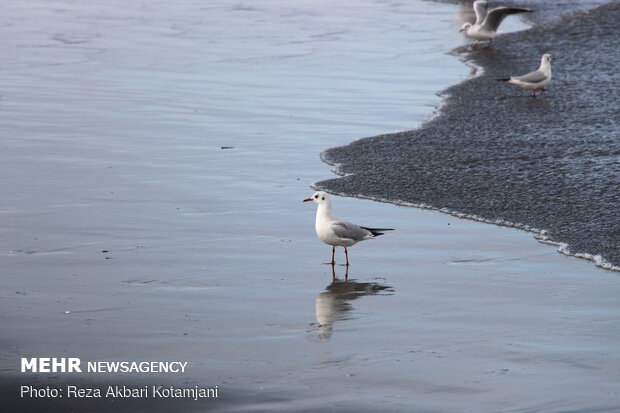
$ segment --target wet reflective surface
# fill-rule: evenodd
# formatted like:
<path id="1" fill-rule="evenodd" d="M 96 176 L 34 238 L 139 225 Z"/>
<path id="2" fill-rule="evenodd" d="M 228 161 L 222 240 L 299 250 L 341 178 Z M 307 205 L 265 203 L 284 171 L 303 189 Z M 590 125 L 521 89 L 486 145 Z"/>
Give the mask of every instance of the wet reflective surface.
<path id="1" fill-rule="evenodd" d="M 318 335 L 319 339 L 328 339 L 332 337 L 335 322 L 355 318 L 354 312 L 353 301 L 365 296 L 370 296 L 380 294 L 388 294 L 393 293 L 393 289 L 389 286 L 375 282 L 359 282 L 352 279 L 348 279 L 348 266 L 346 266 L 344 280 L 336 278 L 335 268 L 332 264 L 333 282 L 326 287 L 324 292 L 321 292 L 316 299 L 316 318 L 318 326 Z"/>

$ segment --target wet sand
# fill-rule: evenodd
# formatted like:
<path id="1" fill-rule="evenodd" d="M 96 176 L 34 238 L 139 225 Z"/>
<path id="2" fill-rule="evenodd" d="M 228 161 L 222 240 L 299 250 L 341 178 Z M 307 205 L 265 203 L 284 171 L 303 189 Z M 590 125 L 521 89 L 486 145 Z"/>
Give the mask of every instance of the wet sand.
<path id="1" fill-rule="evenodd" d="M 333 273 L 328 261 L 332 250 L 315 238 L 314 206 L 300 202 L 312 193 L 309 184 L 331 174 L 318 155 L 323 148 L 381 131 L 419 122 L 440 99 L 426 94 L 430 84 L 399 90 L 414 60 L 424 70 L 412 78 L 441 67 L 448 82 L 448 72 L 464 70 L 453 57 L 441 54 L 456 38 L 424 37 L 429 54 L 399 55 L 387 45 L 402 50 L 415 34 L 392 23 L 423 7 L 414 4 L 405 10 L 380 7 L 352 20 L 351 31 L 335 35 L 329 18 L 318 10 L 279 10 L 277 2 L 233 10 L 238 21 L 259 23 L 278 8 L 279 22 L 318 30 L 306 34 L 308 57 L 286 59 L 299 45 L 286 28 L 265 35 L 282 48 L 254 48 L 256 61 L 200 60 L 193 47 L 222 26 L 205 23 L 191 6 L 181 12 L 167 3 L 124 3 L 115 9 L 31 7 L 41 26 L 7 24 L 24 10 L 8 9 L 2 28 L 20 34 L 5 44 L 4 79 L 0 112 L 4 137 L 0 151 L 3 199 L 0 256 L 2 264 L 0 382 L 0 404 L 14 411 L 102 411 L 166 411 L 172 408 L 185 411 L 546 411 L 613 410 L 618 406 L 620 314 L 618 274 L 600 270 L 586 262 L 558 254 L 554 248 L 539 244 L 527 233 L 456 218 L 440 213 L 351 198 L 334 197 L 335 214 L 363 225 L 396 227 L 394 232 L 351 248 L 348 274 L 341 249 Z M 146 385 L 155 383 L 219 388 L 220 397 L 198 403 L 188 400 L 25 401 L 17 396 L 21 383 L 36 385 Z M 185 374 L 82 374 L 67 376 L 19 373 L 19 358 L 50 356 L 112 361 L 181 360 L 189 363 Z M 407 118 L 394 115 L 387 96 L 369 119 L 355 102 L 373 102 L 355 93 L 358 89 L 379 92 L 397 74 L 391 95 L 416 100 Z M 342 53 L 362 34 L 369 36 L 359 54 L 370 58 L 350 68 L 373 68 L 370 72 L 350 71 L 351 84 L 344 84 L 342 72 L 310 76 L 328 60 L 349 61 Z M 292 92 L 301 69 L 315 62 L 306 81 L 319 91 L 302 97 Z M 450 5 L 426 11 L 453 33 L 455 11 Z M 370 33 L 363 29 L 371 16 L 384 22 Z M 257 37 L 240 29 L 261 25 L 239 24 L 236 31 L 243 40 Z M 391 72 L 372 61 L 391 54 Z M 264 82 L 247 82 L 259 67 Z M 209 48 L 224 48 L 227 32 Z M 328 113 L 307 110 L 322 101 Z M 345 6 L 335 21 L 351 13 Z M 280 82 L 291 88 L 272 89 Z"/>

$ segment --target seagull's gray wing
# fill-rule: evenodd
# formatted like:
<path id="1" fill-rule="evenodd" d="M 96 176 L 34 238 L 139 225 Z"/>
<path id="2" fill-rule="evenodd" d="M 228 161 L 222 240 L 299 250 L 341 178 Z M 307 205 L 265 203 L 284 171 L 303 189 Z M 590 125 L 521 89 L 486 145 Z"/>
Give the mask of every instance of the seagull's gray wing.
<path id="1" fill-rule="evenodd" d="M 537 71 L 531 72 L 522 76 L 515 77 L 513 78 L 522 82 L 531 83 L 533 84 L 541 82 L 547 79 L 547 75 L 538 69 Z"/>
<path id="2" fill-rule="evenodd" d="M 486 1 L 475 1 L 473 5 L 474 10 L 476 17 L 475 25 L 481 24 L 484 20 L 487 14 L 488 4 Z"/>
<path id="3" fill-rule="evenodd" d="M 497 31 L 500 24 L 508 15 L 525 12 L 531 12 L 532 10 L 527 8 L 511 7 L 499 7 L 493 9 L 489 11 L 484 20 L 481 24 L 484 29 L 490 31 Z"/>
<path id="4" fill-rule="evenodd" d="M 339 221 L 332 224 L 332 229 L 336 235 L 340 238 L 352 239 L 357 242 L 362 240 L 371 235 L 370 232 L 356 225 L 346 221 Z"/>

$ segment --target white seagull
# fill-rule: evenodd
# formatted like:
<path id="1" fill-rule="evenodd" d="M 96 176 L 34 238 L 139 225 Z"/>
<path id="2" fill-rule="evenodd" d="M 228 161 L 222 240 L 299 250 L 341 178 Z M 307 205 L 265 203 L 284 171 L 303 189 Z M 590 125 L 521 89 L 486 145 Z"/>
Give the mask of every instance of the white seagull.
<path id="1" fill-rule="evenodd" d="M 307 198 L 302 202 L 312 201 L 318 204 L 315 227 L 318 237 L 325 243 L 332 246 L 332 259 L 331 264 L 334 265 L 335 246 L 341 246 L 345 248 L 346 261 L 346 265 L 349 266 L 348 253 L 347 248 L 361 241 L 375 238 L 376 236 L 383 235 L 383 231 L 394 230 L 387 228 L 372 228 L 362 227 L 339 219 L 334 216 L 331 209 L 331 201 L 327 193 L 320 191 L 314 194 L 311 198 Z"/>
<path id="2" fill-rule="evenodd" d="M 532 90 L 534 99 L 537 90 L 546 91 L 545 87 L 550 81 L 552 77 L 551 68 L 551 61 L 556 59 L 549 54 L 544 54 L 541 59 L 540 67 L 537 70 L 521 76 L 515 76 L 508 78 L 498 79 L 496 80 L 501 81 L 518 86 L 525 89 Z"/>
<path id="3" fill-rule="evenodd" d="M 489 41 L 487 48 L 490 48 L 493 39 L 500 24 L 507 15 L 525 12 L 532 12 L 530 8 L 512 7 L 498 7 L 488 11 L 488 3 L 485 1 L 474 1 L 473 6 L 476 16 L 476 20 L 473 25 L 468 22 L 463 24 L 459 31 L 476 40 L 473 48 L 476 49 L 479 41 Z"/>

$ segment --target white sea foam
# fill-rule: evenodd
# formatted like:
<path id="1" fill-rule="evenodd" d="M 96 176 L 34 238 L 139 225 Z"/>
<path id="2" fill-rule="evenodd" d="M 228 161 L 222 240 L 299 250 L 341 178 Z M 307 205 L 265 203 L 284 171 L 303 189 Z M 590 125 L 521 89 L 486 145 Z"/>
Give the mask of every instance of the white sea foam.
<path id="1" fill-rule="evenodd" d="M 471 220 L 483 223 L 518 229 L 527 232 L 534 234 L 534 238 L 541 243 L 544 244 L 557 247 L 557 251 L 565 255 L 587 260 L 592 262 L 598 267 L 612 271 L 620 272 L 620 266 L 616 266 L 607 261 L 600 255 L 578 252 L 572 252 L 568 244 L 552 240 L 547 234 L 549 230 L 543 229 L 539 229 L 525 224 L 512 222 L 502 219 L 489 219 L 473 214 L 469 214 L 456 211 L 446 208 L 439 208 L 423 203 L 415 203 L 399 200 L 390 200 L 378 197 L 372 197 L 361 194 L 352 195 L 347 193 L 333 191 L 322 187 L 317 186 L 317 181 L 310 186 L 316 190 L 322 190 L 337 196 L 352 197 L 397 205 L 407 207 L 412 207 L 420 209 L 437 211 L 449 215 L 459 218 Z"/>

